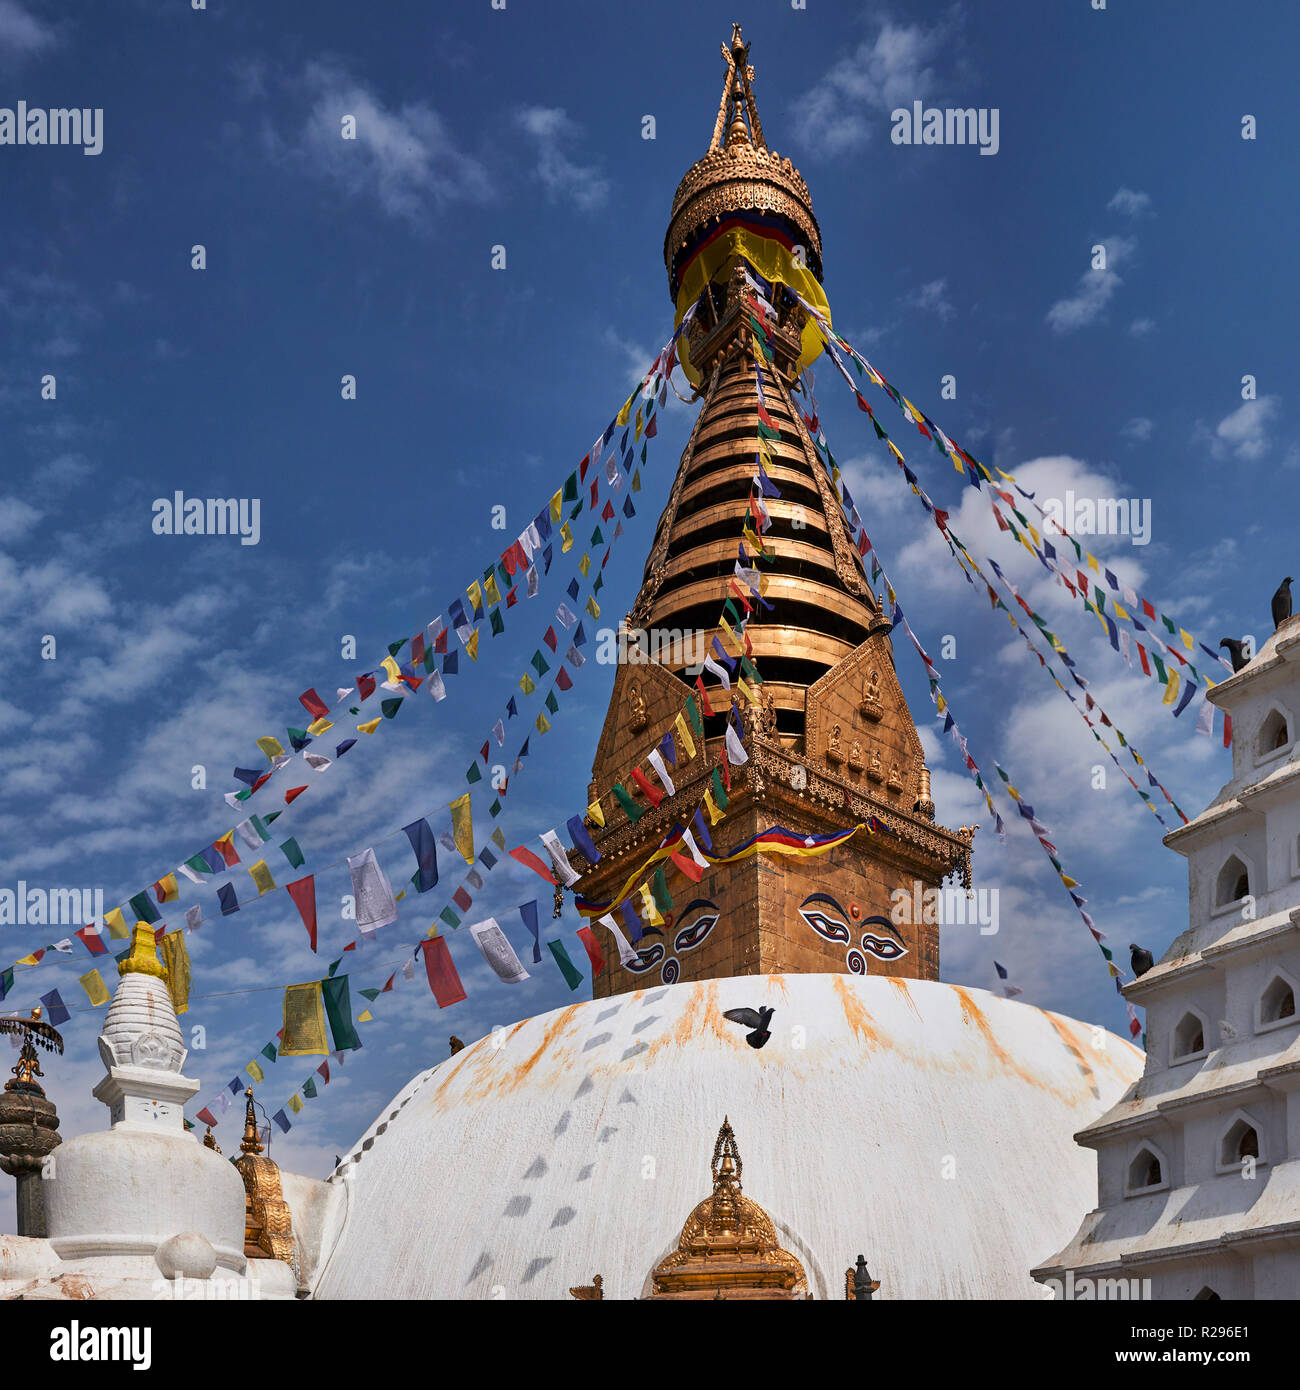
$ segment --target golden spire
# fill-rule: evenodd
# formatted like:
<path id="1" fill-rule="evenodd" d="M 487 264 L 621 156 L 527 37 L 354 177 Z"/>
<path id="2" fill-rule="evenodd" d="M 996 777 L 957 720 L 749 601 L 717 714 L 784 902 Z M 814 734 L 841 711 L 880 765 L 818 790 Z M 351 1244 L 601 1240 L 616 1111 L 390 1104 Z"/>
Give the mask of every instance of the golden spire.
<path id="1" fill-rule="evenodd" d="M 137 921 L 134 926 L 131 945 L 128 955 L 118 965 L 119 976 L 135 973 L 153 976 L 166 982 L 166 971 L 157 958 L 154 930 L 149 924 Z"/>
<path id="2" fill-rule="evenodd" d="M 251 1088 L 246 1092 L 246 1119 L 245 1130 L 240 1145 L 241 1152 L 245 1154 L 261 1154 L 263 1147 L 259 1140 L 254 1103 L 254 1094 Z"/>
<path id="3" fill-rule="evenodd" d="M 214 1136 L 212 1132 L 211 1126 L 207 1126 L 205 1134 L 202 1142 L 204 1146 L 215 1151 L 218 1155 L 222 1152 L 217 1144 Z"/>

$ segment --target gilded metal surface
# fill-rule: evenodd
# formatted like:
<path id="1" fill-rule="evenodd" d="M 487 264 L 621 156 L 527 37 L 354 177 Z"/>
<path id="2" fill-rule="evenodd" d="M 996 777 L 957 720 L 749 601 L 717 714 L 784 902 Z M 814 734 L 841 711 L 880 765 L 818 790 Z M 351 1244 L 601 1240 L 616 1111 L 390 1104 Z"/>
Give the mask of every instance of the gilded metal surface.
<path id="1" fill-rule="evenodd" d="M 725 1118 L 716 1140 L 712 1163 L 713 1191 L 691 1213 L 683 1227 L 677 1248 L 653 1270 L 651 1299 L 803 1299 L 808 1297 L 807 1277 L 800 1260 L 780 1246 L 771 1217 L 742 1192 L 742 1164 L 730 1124 Z"/>
<path id="2" fill-rule="evenodd" d="M 145 922 L 137 922 L 134 926 L 129 954 L 117 965 L 119 976 L 135 973 L 153 976 L 166 982 L 166 970 L 157 958 L 154 929 Z"/>
<path id="3" fill-rule="evenodd" d="M 232 1160 L 244 1184 L 246 1197 L 245 1255 L 250 1258 L 272 1258 L 281 1260 L 297 1270 L 297 1260 L 290 1208 L 284 1200 L 278 1166 L 263 1151 L 258 1136 L 253 1091 L 248 1090 L 246 1102 L 246 1121 L 240 1156 Z"/>

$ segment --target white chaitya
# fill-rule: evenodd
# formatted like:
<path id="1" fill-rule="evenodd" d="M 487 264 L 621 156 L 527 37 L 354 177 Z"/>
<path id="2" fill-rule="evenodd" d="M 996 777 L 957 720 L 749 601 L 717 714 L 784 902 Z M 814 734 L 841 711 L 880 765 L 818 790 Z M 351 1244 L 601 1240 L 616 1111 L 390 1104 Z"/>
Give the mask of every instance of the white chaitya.
<path id="1" fill-rule="evenodd" d="M 1217 687 L 1210 698 L 1233 719 L 1233 775 L 1206 810 L 1164 840 L 1189 861 L 1189 925 L 1151 970 L 1126 988 L 1127 997 L 1147 1010 L 1146 1073 L 1120 1103 L 1077 1137 L 1097 1154 L 1100 1200 L 1069 1245 L 1034 1272 L 1067 1297 L 1131 1296 L 1161 1299 L 1297 1298 L 1300 1289 L 1300 940 L 1300 620 L 1286 619 L 1249 664 Z"/>

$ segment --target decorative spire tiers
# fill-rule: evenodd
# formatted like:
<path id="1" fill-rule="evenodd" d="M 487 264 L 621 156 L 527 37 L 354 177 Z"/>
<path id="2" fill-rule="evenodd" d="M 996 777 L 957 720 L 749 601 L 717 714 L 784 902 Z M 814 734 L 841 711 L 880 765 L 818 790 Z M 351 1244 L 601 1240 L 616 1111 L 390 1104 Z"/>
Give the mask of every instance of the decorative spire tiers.
<path id="1" fill-rule="evenodd" d="M 239 1156 L 232 1161 L 243 1182 L 246 1196 L 244 1252 L 249 1259 L 282 1261 L 297 1273 L 298 1267 L 290 1209 L 283 1196 L 279 1168 L 264 1152 L 259 1138 L 253 1090 L 249 1089 L 246 1094 L 245 1126 Z"/>
<path id="2" fill-rule="evenodd" d="M 1295 1298 L 1300 1280 L 1300 1013 L 1300 617 L 1283 614 L 1257 655 L 1208 694 L 1232 720 L 1232 776 L 1202 814 L 1165 836 L 1165 843 L 1189 861 L 1189 925 L 1153 966 L 1124 988 L 1127 998 L 1146 1009 L 1147 1049 L 1144 1074 L 1113 1108 L 1075 1137 L 1096 1152 L 1099 1197 L 1071 1243 L 1033 1274 L 1061 1295 L 1080 1297 L 1085 1280 L 1133 1280 L 1126 1296 L 1177 1300 Z"/>
<path id="3" fill-rule="evenodd" d="M 58 1150 L 46 1194 L 48 1241 L 59 1262 L 53 1276 L 80 1274 L 111 1280 L 118 1296 L 149 1296 L 159 1278 L 226 1279 L 243 1273 L 244 1187 L 233 1165 L 185 1131 L 182 1107 L 201 1084 L 181 1074 L 187 1056 L 163 968 L 157 959 L 152 927 L 137 922 L 129 954 L 119 965 L 120 980 L 97 1044 L 107 1072 L 92 1093 L 110 1109 L 111 1129 L 70 1138 Z"/>
<path id="4" fill-rule="evenodd" d="M 713 1192 L 695 1207 L 683 1227 L 677 1250 L 669 1255 L 653 1270 L 651 1300 L 699 1300 L 703 1299 L 786 1300 L 809 1298 L 806 1274 L 800 1260 L 780 1246 L 772 1220 L 763 1209 L 741 1192 L 742 1164 L 730 1123 L 725 1117 L 716 1139 L 712 1161 Z"/>
<path id="5" fill-rule="evenodd" d="M 895 901 L 915 902 L 954 873 L 969 887 L 972 832 L 938 826 L 921 744 L 894 669 L 889 619 L 881 613 L 793 390 L 822 343 L 795 294 L 829 312 L 821 286 L 822 242 L 807 185 L 792 164 L 767 146 L 757 108 L 747 47 L 737 26 L 727 47 L 722 98 L 708 152 L 688 171 L 673 200 L 664 258 L 679 323 L 693 305 L 698 307 L 678 351 L 703 403 L 680 463 L 618 649 L 625 652 L 593 763 L 592 796 L 622 782 L 644 813 L 630 821 L 621 810 L 588 829 L 602 856 L 576 890 L 587 904 L 619 907 L 630 874 L 699 804 L 719 757 L 727 722 L 736 723 L 749 762 L 731 770 L 725 819 L 711 829 L 716 852 L 731 852 L 777 826 L 803 838 L 865 828 L 821 858 L 759 853 L 714 867 L 696 891 L 685 883 L 660 935 L 638 939 L 638 961 L 625 967 L 606 928 L 593 921 L 608 965 L 593 982 L 597 997 L 684 979 L 799 971 L 867 973 L 938 979 L 939 928 L 922 920 L 892 921 Z M 715 638 L 734 650 L 717 619 L 740 592 L 735 577 L 761 427 L 772 462 L 764 470 L 780 496 L 767 495 L 761 605 L 746 626 L 745 645 L 761 678 L 761 707 L 755 708 L 704 673 L 709 705 L 693 752 L 676 740 L 675 791 L 653 807 L 626 779 L 673 727 Z M 773 359 L 755 358 L 747 276 L 761 284 L 777 315 L 769 331 Z"/>

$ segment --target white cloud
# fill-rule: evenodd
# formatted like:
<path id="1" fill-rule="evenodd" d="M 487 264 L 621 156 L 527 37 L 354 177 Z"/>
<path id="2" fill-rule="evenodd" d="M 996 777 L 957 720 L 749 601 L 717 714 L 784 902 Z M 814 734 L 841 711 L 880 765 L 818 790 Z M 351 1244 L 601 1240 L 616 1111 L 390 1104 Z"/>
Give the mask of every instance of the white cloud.
<path id="1" fill-rule="evenodd" d="M 1129 325 L 1128 331 L 1129 335 L 1138 338 L 1146 337 L 1155 330 L 1156 324 L 1151 318 L 1138 318 Z"/>
<path id="2" fill-rule="evenodd" d="M 1145 417 L 1134 417 L 1123 426 L 1120 432 L 1121 436 L 1126 439 L 1139 442 L 1144 441 L 1150 438 L 1154 428 L 1153 421 Z"/>
<path id="3" fill-rule="evenodd" d="M 369 87 L 334 61 L 311 61 L 289 88 L 310 105 L 296 140 L 288 145 L 269 129 L 264 139 L 270 153 L 307 173 L 343 189 L 349 196 L 372 199 L 386 215 L 418 224 L 432 212 L 456 200 L 483 201 L 491 195 L 491 182 L 483 163 L 461 149 L 440 114 L 422 101 L 389 106 Z M 342 139 L 342 121 L 347 115 L 356 118 L 356 139 Z"/>
<path id="4" fill-rule="evenodd" d="M 1269 426 L 1278 413 L 1280 402 L 1278 397 L 1270 395 L 1247 401 L 1220 421 L 1211 431 L 1198 421 L 1195 437 L 1209 440 L 1212 455 L 1218 460 L 1232 456 L 1245 461 L 1254 461 L 1263 457 L 1271 444 Z"/>
<path id="5" fill-rule="evenodd" d="M 18 497 L 0 498 L 0 544 L 9 543 L 20 538 L 40 520 L 42 514 Z"/>
<path id="6" fill-rule="evenodd" d="M 947 282 L 946 277 L 925 283 L 905 298 L 905 303 L 911 307 L 936 314 L 942 322 L 947 322 L 955 316 L 955 309 L 947 295 Z"/>
<path id="7" fill-rule="evenodd" d="M 1053 304 L 1047 314 L 1046 321 L 1057 334 L 1065 334 L 1087 326 L 1099 319 L 1122 282 L 1117 267 L 1132 257 L 1137 247 L 1136 239 L 1110 236 L 1100 243 L 1106 247 L 1106 269 L 1087 269 L 1080 278 L 1074 294 Z"/>
<path id="8" fill-rule="evenodd" d="M 929 98 L 937 88 L 937 78 L 930 62 L 951 38 L 947 26 L 896 25 L 885 20 L 874 38 L 862 41 L 852 54 L 839 60 L 797 103 L 794 120 L 797 138 L 816 157 L 832 158 L 862 146 L 871 138 L 873 126 L 885 126 L 889 111 Z"/>
<path id="9" fill-rule="evenodd" d="M 14 0 L 0 0 L 0 63 L 11 65 L 35 56 L 54 46 L 57 40 L 55 31 Z"/>
<path id="10" fill-rule="evenodd" d="M 569 158 L 562 147 L 572 143 L 579 135 L 579 129 L 562 108 L 526 107 L 517 113 L 518 124 L 535 143 L 538 153 L 537 173 L 549 201 L 574 204 L 580 211 L 592 211 L 605 204 L 611 186 L 595 166 L 579 165 Z"/>
<path id="11" fill-rule="evenodd" d="M 1150 210 L 1152 201 L 1149 194 L 1121 187 L 1107 204 L 1108 210 L 1119 212 L 1124 215 L 1136 218 L 1146 215 Z"/>

